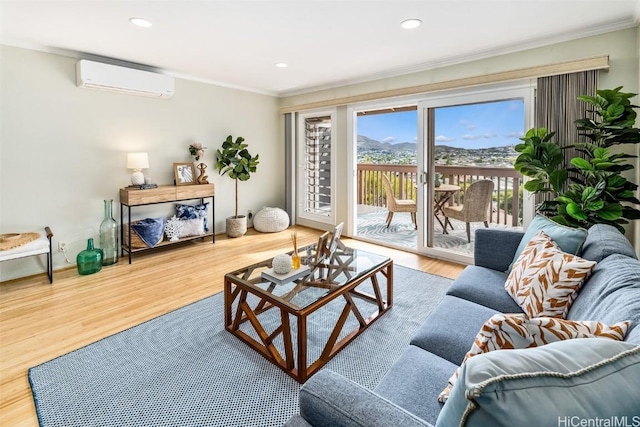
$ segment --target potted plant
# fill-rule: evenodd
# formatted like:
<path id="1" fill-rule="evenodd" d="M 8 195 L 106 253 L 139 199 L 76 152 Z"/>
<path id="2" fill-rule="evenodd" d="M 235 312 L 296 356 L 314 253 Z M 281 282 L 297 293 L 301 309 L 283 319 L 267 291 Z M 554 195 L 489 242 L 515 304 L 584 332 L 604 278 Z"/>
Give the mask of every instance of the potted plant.
<path id="1" fill-rule="evenodd" d="M 537 211 L 549 217 L 556 222 L 567 226 L 588 228 L 597 223 L 611 224 L 624 233 L 623 225 L 640 218 L 640 211 L 631 205 L 640 203 L 635 194 L 638 186 L 621 175 L 635 167 L 625 161 L 636 156 L 617 150 L 614 154 L 609 148 L 622 144 L 640 144 L 640 129 L 633 127 L 637 115 L 629 99 L 637 94 L 621 92 L 622 87 L 610 90 L 598 90 L 596 96 L 581 96 L 577 98 L 593 106 L 593 117 L 576 120 L 577 128 L 589 141 L 572 145 L 583 156 L 570 159 L 570 165 L 565 165 L 562 149 L 552 141 L 554 133 L 544 128 L 529 130 L 516 149 L 520 154 L 514 165 L 515 169 L 532 179 L 525 183 L 525 189 L 534 193 L 551 193 L 551 200 L 545 201 L 536 206 Z"/>
<path id="2" fill-rule="evenodd" d="M 239 237 L 245 234 L 247 230 L 247 220 L 245 215 L 239 215 L 238 208 L 238 181 L 246 181 L 250 179 L 251 173 L 256 172 L 259 155 L 251 156 L 247 149 L 248 145 L 244 143 L 245 139 L 242 137 L 238 137 L 234 140 L 230 134 L 223 143 L 222 149 L 218 149 L 216 153 L 217 161 L 216 167 L 220 175 L 228 174 L 229 177 L 235 180 L 235 216 L 226 218 L 226 232 L 229 237 Z"/>

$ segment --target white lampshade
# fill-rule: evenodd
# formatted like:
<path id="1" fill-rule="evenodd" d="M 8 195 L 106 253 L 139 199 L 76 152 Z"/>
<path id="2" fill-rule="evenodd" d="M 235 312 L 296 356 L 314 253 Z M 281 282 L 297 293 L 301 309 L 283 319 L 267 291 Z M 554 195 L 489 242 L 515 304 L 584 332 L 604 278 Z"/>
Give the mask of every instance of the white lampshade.
<path id="1" fill-rule="evenodd" d="M 128 153 L 127 158 L 127 168 L 135 170 L 132 174 L 131 179 L 132 185 L 140 185 L 144 184 L 144 176 L 141 170 L 144 169 L 149 168 L 148 156 L 146 152 L 142 152 L 138 153 Z"/>

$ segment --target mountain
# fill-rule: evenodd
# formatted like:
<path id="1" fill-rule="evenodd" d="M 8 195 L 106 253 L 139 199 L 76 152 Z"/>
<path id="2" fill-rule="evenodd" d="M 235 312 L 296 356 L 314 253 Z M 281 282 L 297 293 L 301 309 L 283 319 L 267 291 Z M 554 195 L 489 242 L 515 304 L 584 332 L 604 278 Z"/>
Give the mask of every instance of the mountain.
<path id="1" fill-rule="evenodd" d="M 394 144 L 387 143 L 378 141 L 363 135 L 358 135 L 357 142 L 357 147 L 359 150 L 372 151 L 417 151 L 417 144 L 415 143 L 405 142 Z"/>
<path id="2" fill-rule="evenodd" d="M 404 151 L 417 152 L 417 143 L 404 142 L 395 144 L 381 142 L 363 135 L 358 135 L 357 142 L 357 146 L 358 150 L 367 151 L 375 151 L 398 152 Z M 500 151 L 513 152 L 513 146 L 496 147 L 486 148 L 468 149 L 443 145 L 435 145 L 435 154 L 444 153 L 467 153 L 490 150 L 493 151 Z"/>

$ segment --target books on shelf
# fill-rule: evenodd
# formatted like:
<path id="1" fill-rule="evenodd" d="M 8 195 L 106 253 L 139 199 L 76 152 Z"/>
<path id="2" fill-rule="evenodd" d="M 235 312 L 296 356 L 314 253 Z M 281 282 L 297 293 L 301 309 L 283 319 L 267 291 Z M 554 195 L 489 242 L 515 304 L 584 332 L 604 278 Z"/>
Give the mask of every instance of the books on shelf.
<path id="1" fill-rule="evenodd" d="M 269 268 L 269 269 L 262 272 L 262 278 L 277 284 L 282 284 L 291 282 L 300 278 L 304 277 L 310 273 L 310 267 L 307 265 L 302 265 L 297 269 L 292 269 L 289 273 L 283 274 L 278 274 L 274 272 L 273 268 Z"/>

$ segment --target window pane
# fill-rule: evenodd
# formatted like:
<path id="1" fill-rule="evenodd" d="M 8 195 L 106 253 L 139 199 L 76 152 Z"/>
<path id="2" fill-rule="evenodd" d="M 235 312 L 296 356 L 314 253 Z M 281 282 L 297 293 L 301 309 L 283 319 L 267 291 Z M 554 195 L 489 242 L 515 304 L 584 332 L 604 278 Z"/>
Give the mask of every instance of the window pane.
<path id="1" fill-rule="evenodd" d="M 331 178 L 331 116 L 305 118 L 304 123 L 305 128 L 304 143 L 304 184 L 305 192 L 304 213 L 331 216 L 331 199 L 332 195 Z"/>

